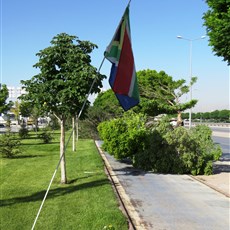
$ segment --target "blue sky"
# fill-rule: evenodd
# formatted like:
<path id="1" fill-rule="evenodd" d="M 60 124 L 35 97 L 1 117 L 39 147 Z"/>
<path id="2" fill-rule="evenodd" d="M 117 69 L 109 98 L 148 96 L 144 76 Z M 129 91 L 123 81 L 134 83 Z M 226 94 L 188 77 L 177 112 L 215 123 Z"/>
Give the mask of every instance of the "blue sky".
<path id="1" fill-rule="evenodd" d="M 37 1 L 29 0 L 1 0 L 1 82 L 10 86 L 20 86 L 20 80 L 29 79 L 38 72 L 33 66 L 38 60 L 36 52 L 50 46 L 50 42 L 55 35 L 64 32 L 68 34 L 78 36 L 80 40 L 88 40 L 98 45 L 99 48 L 92 53 L 92 64 L 98 68 L 103 58 L 103 54 L 113 35 L 127 4 L 129 0 L 41 0 Z M 186 38 L 193 39 L 206 35 L 206 29 L 203 25 L 202 15 L 209 9 L 204 0 L 132 0 L 130 7 L 130 16 L 133 51 L 137 70 L 150 69 L 159 71 L 163 70 L 175 79 L 184 79 L 189 81 L 189 42 L 175 37 L 180 35 Z M 194 110 L 196 112 L 203 112 L 218 109 L 229 109 L 229 68 L 222 58 L 214 55 L 212 47 L 208 46 L 208 38 L 194 41 L 192 52 L 192 74 L 199 78 L 193 89 L 193 98 L 200 100 Z M 110 70 L 110 63 L 106 60 L 100 72 L 109 76 Z M 109 88 L 108 79 L 103 82 L 105 90 Z M 189 94 L 183 99 L 188 100 Z"/>

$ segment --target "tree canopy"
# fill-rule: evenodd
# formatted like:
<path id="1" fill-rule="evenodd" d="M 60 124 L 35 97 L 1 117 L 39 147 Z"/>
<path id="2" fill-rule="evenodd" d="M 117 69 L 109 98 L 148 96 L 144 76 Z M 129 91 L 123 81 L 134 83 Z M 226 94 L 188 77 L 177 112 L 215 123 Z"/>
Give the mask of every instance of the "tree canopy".
<path id="1" fill-rule="evenodd" d="M 170 76 L 163 71 L 158 72 L 154 70 L 143 70 L 138 72 L 138 79 L 141 99 L 140 110 L 145 113 L 151 116 L 155 116 L 162 113 L 171 114 L 179 113 L 180 112 L 193 107 L 198 101 L 193 99 L 193 100 L 183 103 L 182 104 L 181 98 L 183 95 L 189 92 L 189 87 L 183 79 L 179 80 L 175 80 Z M 192 86 L 196 81 L 195 76 L 190 83 Z"/>
<path id="2" fill-rule="evenodd" d="M 54 37 L 51 42 L 51 46 L 40 51 L 37 55 L 39 57 L 39 61 L 33 66 L 40 69 L 40 73 L 36 75 L 30 80 L 22 81 L 22 83 L 26 89 L 27 94 L 22 97 L 26 100 L 31 101 L 42 109 L 53 112 L 57 117 L 66 116 L 69 114 L 77 114 L 81 108 L 92 83 L 95 78 L 97 78 L 91 93 L 99 93 L 102 86 L 101 80 L 105 77 L 97 72 L 96 68 L 91 65 L 91 58 L 89 54 L 98 46 L 88 41 L 81 41 L 76 36 L 72 36 L 64 33 L 61 33 Z"/>
<path id="3" fill-rule="evenodd" d="M 193 100 L 183 103 L 182 104 L 181 98 L 184 94 L 188 93 L 190 87 L 186 84 L 185 80 L 175 80 L 170 76 L 163 71 L 158 72 L 154 70 L 143 70 L 137 72 L 137 75 L 140 93 L 140 104 L 130 109 L 137 113 L 141 112 L 149 116 L 156 116 L 163 113 L 170 114 L 179 114 L 183 111 L 194 106 L 197 102 L 197 100 Z M 121 116 L 124 112 L 120 106 L 112 90 L 106 90 L 108 91 L 99 94 L 94 103 L 88 115 L 89 119 L 94 123 L 97 124 L 102 121 Z M 196 78 L 192 78 L 192 82 L 189 83 L 193 85 L 196 81 Z"/>
<path id="4" fill-rule="evenodd" d="M 209 37 L 209 45 L 212 46 L 214 53 L 218 56 L 224 57 L 223 58 L 223 60 L 227 62 L 229 66 L 230 64 L 230 1 L 228 0 L 205 0 L 209 7 L 209 9 L 203 16 L 204 22 L 204 26 L 206 26 L 207 33 Z"/>
<path id="5" fill-rule="evenodd" d="M 9 95 L 8 90 L 5 84 L 1 85 L 0 83 L 0 114 L 8 111 L 13 104 L 11 101 L 7 103 L 7 100 Z"/>

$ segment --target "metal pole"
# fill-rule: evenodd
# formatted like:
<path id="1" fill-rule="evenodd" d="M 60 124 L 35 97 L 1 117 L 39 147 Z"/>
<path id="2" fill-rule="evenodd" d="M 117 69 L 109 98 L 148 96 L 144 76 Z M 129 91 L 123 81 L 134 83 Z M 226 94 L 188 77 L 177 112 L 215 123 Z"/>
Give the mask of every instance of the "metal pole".
<path id="1" fill-rule="evenodd" d="M 178 39 L 181 39 L 189 41 L 190 50 L 189 59 L 189 63 L 190 69 L 189 73 L 190 81 L 190 100 L 192 100 L 192 83 L 191 85 L 192 81 L 192 42 L 196 40 L 204 39 L 206 37 L 204 36 L 199 37 L 201 38 L 191 39 L 185 38 L 181 36 L 177 36 Z M 190 108 L 189 111 L 189 129 L 191 128 L 192 124 L 192 108 Z"/>
<path id="2" fill-rule="evenodd" d="M 79 119 L 83 110 L 85 106 L 89 96 L 96 81 L 96 77 L 93 81 L 93 82 L 89 90 L 84 102 L 82 107 L 77 117 Z M 97 72 L 97 75 L 99 73 L 102 66 L 104 62 L 105 58 L 106 57 L 104 57 Z"/>
<path id="3" fill-rule="evenodd" d="M 47 196 L 53 181 L 58 169 L 62 159 L 66 150 L 68 144 L 73 133 L 73 129 L 71 133 L 71 134 L 65 146 L 64 151 L 64 152 L 60 158 L 55 170 L 49 184 L 46 192 L 43 199 L 41 204 L 39 210 L 35 219 L 32 227 L 31 230 L 33 230 L 35 226 L 41 211 Z"/>
<path id="4" fill-rule="evenodd" d="M 3 28 L 1 27 L 3 27 L 3 23 L 2 20 L 3 22 L 2 11 L 3 11 L 2 6 L 3 8 L 2 0 L 1 0 L 0 7 L 1 12 L 1 16 L 0 20 L 1 18 L 0 31 L 1 36 L 0 34 L 1 38 L 0 39 L 0 51 L 1 49 L 0 57 L 0 61 L 1 59 L 0 64 L 0 70 L 1 68 L 0 73 L 0 78 L 1 76 L 0 81 L 0 87 L 3 83 L 3 69 L 2 71 L 3 67 L 3 54 L 2 49 L 3 51 L 2 47 L 3 49 L 3 40 L 2 42 L 3 38 L 3 34 L 2 36 L 3 32 L 2 34 L 3 30 L 2 32 Z M 1 86 L 0 88 L 1 90 Z"/>
<path id="5" fill-rule="evenodd" d="M 192 83 L 192 40 L 189 40 L 190 46 L 190 61 L 189 59 L 190 65 L 190 102 L 192 99 L 192 86 L 191 81 Z M 191 129 L 192 123 L 192 108 L 190 108 L 189 113 L 189 129 Z"/>

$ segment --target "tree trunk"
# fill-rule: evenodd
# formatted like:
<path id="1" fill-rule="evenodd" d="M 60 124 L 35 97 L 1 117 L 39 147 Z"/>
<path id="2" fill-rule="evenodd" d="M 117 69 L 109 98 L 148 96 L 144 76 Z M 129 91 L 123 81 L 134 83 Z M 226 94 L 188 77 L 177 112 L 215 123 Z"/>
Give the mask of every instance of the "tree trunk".
<path id="1" fill-rule="evenodd" d="M 60 164 L 61 172 L 61 182 L 62 184 L 66 184 L 67 182 L 66 172 L 65 155 L 65 151 L 64 153 L 65 149 L 65 119 L 62 119 L 60 122 L 61 126 L 61 130 L 60 143 L 60 158 L 62 157 Z"/>
<path id="2" fill-rule="evenodd" d="M 181 111 L 178 111 L 177 120 L 177 126 L 181 126 L 183 122 L 181 116 Z"/>
<path id="3" fill-rule="evenodd" d="M 76 139 L 78 142 L 79 134 L 79 120 L 77 115 L 76 120 Z"/>
<path id="4" fill-rule="evenodd" d="M 76 151 L 76 127 L 75 116 L 73 116 L 72 119 L 72 124 L 73 132 L 72 147 L 72 151 Z"/>

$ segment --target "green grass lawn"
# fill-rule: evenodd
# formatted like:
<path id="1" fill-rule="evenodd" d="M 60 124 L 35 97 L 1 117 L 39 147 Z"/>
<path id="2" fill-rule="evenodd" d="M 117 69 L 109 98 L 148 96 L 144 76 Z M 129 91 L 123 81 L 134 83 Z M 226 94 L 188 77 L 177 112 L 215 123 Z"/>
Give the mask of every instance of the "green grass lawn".
<path id="1" fill-rule="evenodd" d="M 57 173 L 37 222 L 35 229 L 59 229 L 68 230 L 72 229 L 83 230 L 101 230 L 105 226 L 111 225 L 118 230 L 128 229 L 127 220 L 120 210 L 119 205 L 107 176 L 105 175 L 102 161 L 94 143 L 92 140 L 79 140 L 77 144 L 77 152 L 71 152 L 71 142 L 66 150 L 66 160 L 68 184 L 64 185 L 60 184 L 60 172 Z M 49 183 L 59 159 L 59 136 L 57 133 L 55 138 L 51 144 L 42 144 L 41 140 L 33 138 L 22 141 L 23 153 L 16 158 L 10 159 L 0 157 L 0 163 L 1 174 L 0 181 L 1 186 L 0 227 L 1 230 L 18 230 L 31 229 Z"/>

